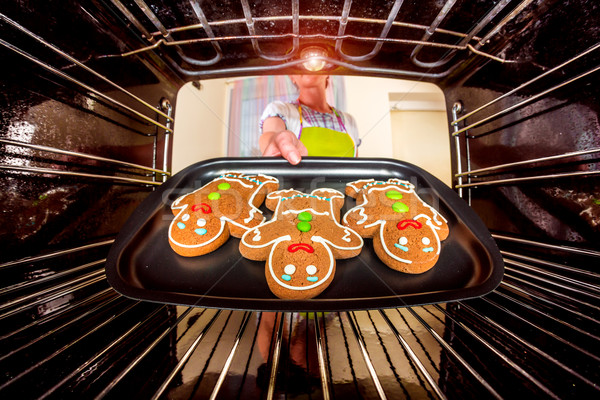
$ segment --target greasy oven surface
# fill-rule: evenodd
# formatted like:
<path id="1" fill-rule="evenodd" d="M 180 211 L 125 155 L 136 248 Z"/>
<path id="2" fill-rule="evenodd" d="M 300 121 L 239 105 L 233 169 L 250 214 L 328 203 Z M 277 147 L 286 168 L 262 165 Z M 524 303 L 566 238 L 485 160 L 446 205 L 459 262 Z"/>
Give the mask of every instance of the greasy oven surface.
<path id="1" fill-rule="evenodd" d="M 359 398 L 597 398 L 599 393 L 600 349 L 599 201 L 599 116 L 600 8 L 595 0 L 445 1 L 272 1 L 50 0 L 42 2 L 7 1 L 0 11 L 0 57 L 3 62 L 0 103 L 0 177 L 2 205 L 0 287 L 0 396 L 8 398 Z M 484 297 L 450 303 L 378 310 L 322 313 L 268 313 L 156 304 L 127 298 L 108 286 L 104 265 L 111 245 L 133 210 L 170 175 L 169 149 L 172 138 L 177 91 L 185 82 L 216 77 L 303 73 L 302 49 L 313 44 L 326 50 L 327 73 L 378 76 L 430 81 L 439 85 L 446 96 L 449 140 L 452 146 L 453 188 L 485 223 L 499 247 L 506 269 L 500 286 Z"/>

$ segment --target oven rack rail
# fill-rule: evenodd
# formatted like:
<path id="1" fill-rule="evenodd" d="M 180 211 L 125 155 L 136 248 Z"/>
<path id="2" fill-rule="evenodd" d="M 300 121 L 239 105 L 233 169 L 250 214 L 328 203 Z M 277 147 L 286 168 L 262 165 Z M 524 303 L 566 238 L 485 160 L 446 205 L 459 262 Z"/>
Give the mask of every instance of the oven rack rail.
<path id="1" fill-rule="evenodd" d="M 308 375 L 295 377 L 312 382 L 305 390 L 316 398 L 355 397 L 393 398 L 425 396 L 444 399 L 461 391 L 445 372 L 457 374 L 475 383 L 463 393 L 465 397 L 503 398 L 525 393 L 560 399 L 573 393 L 597 395 L 600 333 L 600 274 L 503 251 L 507 268 L 504 280 L 495 291 L 480 299 L 466 300 L 454 303 L 381 310 L 332 313 L 268 313 L 160 305 L 126 299 L 108 286 L 102 266 L 104 258 L 66 267 L 65 273 L 39 277 L 25 284 L 6 287 L 0 292 L 1 349 L 0 364 L 5 371 L 0 382 L 0 395 L 9 397 L 25 385 L 41 398 L 81 395 L 97 398 L 119 397 L 133 384 L 144 398 L 184 397 L 227 398 L 265 397 L 276 398 L 293 390 L 294 362 L 306 362 Z M 20 269 L 34 271 L 48 264 L 62 264 L 91 248 L 108 251 L 111 240 L 0 265 L 0 275 Z M 170 349 L 166 367 L 148 376 L 148 368 L 157 369 L 149 360 L 166 347 Z M 57 351 L 44 352 L 45 343 L 63 343 Z M 493 364 L 510 371 L 506 377 L 497 377 Z M 104 378 L 102 365 L 112 365 L 110 376 Z M 557 272 L 548 275 L 547 265 L 553 265 Z M 77 293 L 78 302 L 63 301 Z M 515 322 L 528 328 L 515 331 Z M 64 367 L 52 372 L 51 366 L 57 364 Z M 528 354 L 527 363 L 517 355 Z M 55 303 L 42 314 L 39 310 Z"/>
<path id="2" fill-rule="evenodd" d="M 514 113 L 548 96 L 554 92 L 585 81 L 591 82 L 600 70 L 600 66 L 593 67 L 556 83 L 548 78 L 557 73 L 600 54 L 600 42 L 577 55 L 551 68 L 505 93 L 482 105 L 472 107 L 472 111 L 463 113 L 464 106 L 460 100 L 455 103 L 452 112 L 450 127 L 454 141 L 457 160 L 457 171 L 454 175 L 457 181 L 455 187 L 462 196 L 463 189 L 475 189 L 491 185 L 508 185 L 567 178 L 581 178 L 597 176 L 600 172 L 594 169 L 573 169 L 573 161 L 583 164 L 594 158 L 600 153 L 600 148 L 596 147 L 518 161 L 479 168 L 472 168 L 469 147 L 469 142 L 501 132 L 497 127 L 490 132 L 484 131 L 477 134 L 470 133 L 477 128 L 482 128 L 504 116 Z M 567 169 L 565 171 L 537 174 L 523 172 L 533 165 Z M 533 94 L 518 95 L 525 89 L 544 80 L 548 82 L 545 89 Z M 508 105 L 503 104 L 500 110 L 493 111 L 473 121 L 474 116 L 494 107 L 498 107 L 504 101 L 509 101 Z M 464 161 L 462 155 L 464 151 Z"/>
<path id="3" fill-rule="evenodd" d="M 46 160 L 50 164 L 51 168 L 44 168 L 26 165 L 8 165 L 0 164 L 0 169 L 8 172 L 15 173 L 22 172 L 26 173 L 58 175 L 100 180 L 108 180 L 117 184 L 121 183 L 148 186 L 148 185 L 155 186 L 163 183 L 155 181 L 156 175 L 168 177 L 171 175 L 169 172 L 133 163 L 126 162 L 119 160 L 78 152 L 62 150 L 51 146 L 38 145 L 7 139 L 0 138 L 0 144 L 20 149 L 19 155 L 24 156 L 23 149 L 32 150 L 42 154 L 51 153 L 73 158 L 91 161 L 113 166 L 117 168 L 116 172 L 128 175 L 139 175 L 153 178 L 153 181 L 128 177 L 105 174 L 89 173 L 81 171 L 74 171 L 73 167 L 77 166 L 84 169 L 86 168 L 86 164 L 80 164 L 70 163 L 68 169 L 62 170 L 52 166 L 54 160 L 50 158 Z M 28 151 L 27 156 L 32 156 Z"/>
<path id="4" fill-rule="evenodd" d="M 245 18 L 209 21 L 199 2 L 195 0 L 190 1 L 190 13 L 198 19 L 197 23 L 185 26 L 167 27 L 144 0 L 137 0 L 128 7 L 119 0 L 110 0 L 114 7 L 138 32 L 148 44 L 144 47 L 120 54 L 105 55 L 100 57 L 126 57 L 157 49 L 162 46 L 175 48 L 179 61 L 166 54 L 161 54 L 171 66 L 185 76 L 194 77 L 246 74 L 269 71 L 275 72 L 302 64 L 305 60 L 299 58 L 301 40 L 321 39 L 332 43 L 335 50 L 335 57 L 321 57 L 328 63 L 361 73 L 417 78 L 442 78 L 449 75 L 465 60 L 465 56 L 457 57 L 459 52 L 466 52 L 504 63 L 515 62 L 485 52 L 481 49 L 489 45 L 504 27 L 527 9 L 535 6 L 533 0 L 523 0 L 511 9 L 507 8 L 512 1 L 501 1 L 478 18 L 469 31 L 465 33 L 439 28 L 455 5 L 457 0 L 447 0 L 429 26 L 395 20 L 401 15 L 403 0 L 395 0 L 386 19 L 366 18 L 351 16 L 352 0 L 346 0 L 339 15 L 300 15 L 300 0 L 291 0 L 291 15 L 281 16 L 253 16 L 249 0 L 240 0 Z M 377 56 L 384 44 L 413 46 L 409 59 L 418 71 L 392 69 L 362 66 L 358 63 L 370 60 Z M 224 57 L 221 43 L 234 42 L 250 42 L 257 57 L 272 63 L 259 67 L 249 66 L 219 69 L 218 64 Z M 338 25 L 338 32 L 335 36 L 318 33 L 300 34 L 300 24 L 309 21 L 324 21 Z M 284 54 L 268 54 L 259 46 L 262 40 L 291 39 L 293 44 L 291 49 Z M 374 37 L 346 34 L 347 23 L 362 24 L 376 24 L 381 26 L 380 36 Z M 347 40 L 360 40 L 374 43 L 372 50 L 363 55 L 351 55 L 344 52 L 343 43 Z M 201 60 L 186 55 L 184 47 L 197 44 L 210 44 L 214 52 L 214 57 Z M 281 34 L 260 33 L 255 24 L 268 23 L 291 22 L 292 31 Z M 391 27 L 400 27 L 424 32 L 420 40 L 390 37 Z M 420 52 L 427 48 L 444 48 L 448 51 L 436 61 L 425 62 L 419 59 Z M 213 28 L 223 26 L 243 26 L 248 31 L 248 35 L 215 35 Z M 203 34 L 191 39 L 174 39 L 175 35 L 184 32 L 188 34 L 199 29 Z M 507 13 L 481 37 L 477 36 L 503 13 Z M 429 70 L 446 66 L 453 60 L 457 61 L 441 72 L 431 72 Z M 179 60 L 188 63 L 197 69 L 186 69 L 181 66 Z M 434 35 L 445 38 L 432 41 Z"/>
<path id="5" fill-rule="evenodd" d="M 151 181 L 125 177 L 119 177 L 108 174 L 97 174 L 28 166 L 0 165 L 0 169 L 13 173 L 18 172 L 37 175 L 46 174 L 105 180 L 110 180 L 120 183 L 148 185 L 157 185 L 164 181 L 171 175 L 168 169 L 168 156 L 170 137 L 173 131 L 172 127 L 174 120 L 172 107 L 168 99 L 162 99 L 158 106 L 153 106 L 147 102 L 54 45 L 0 12 L 0 22 L 34 40 L 57 55 L 79 67 L 88 73 L 94 78 L 98 78 L 132 100 L 135 106 L 127 104 L 66 73 L 59 67 L 49 64 L 28 51 L 0 38 L 0 45 L 38 66 L 60 79 L 70 83 L 84 90 L 92 100 L 104 103 L 119 110 L 133 122 L 130 133 L 154 138 L 155 143 L 159 134 L 165 134 L 165 141 L 162 170 L 157 167 L 158 149 L 154 146 L 153 162 L 150 167 L 114 159 L 37 144 L 21 142 L 10 137 L 0 138 L 0 143 L 6 146 L 19 147 L 21 153 L 32 151 L 50 153 L 113 165 L 130 171 L 125 174 L 140 174 L 136 170 L 143 171 L 142 174 L 152 179 Z M 156 128 L 154 132 L 150 133 L 134 128 L 135 124 L 147 128 L 152 126 Z M 159 118 L 165 119 L 163 123 Z M 151 117 L 146 114 L 156 115 Z"/>

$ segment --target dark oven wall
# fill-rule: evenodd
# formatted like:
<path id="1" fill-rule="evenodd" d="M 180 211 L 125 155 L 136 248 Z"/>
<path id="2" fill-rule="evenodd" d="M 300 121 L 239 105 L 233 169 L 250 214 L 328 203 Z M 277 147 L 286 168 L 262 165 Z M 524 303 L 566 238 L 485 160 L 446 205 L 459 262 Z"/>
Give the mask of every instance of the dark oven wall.
<path id="1" fill-rule="evenodd" d="M 24 257 L 91 244 L 102 243 L 113 238 L 135 207 L 165 175 L 159 171 L 169 169 L 170 160 L 164 156 L 165 134 L 174 124 L 167 118 L 175 104 L 176 92 L 182 83 L 160 63 L 148 58 L 103 58 L 98 56 L 119 53 L 127 46 L 125 25 L 112 20 L 111 13 L 99 12 L 95 2 L 3 2 L 0 24 L 0 56 L 4 65 L 1 79 L 0 166 L 1 195 L 4 208 L 0 238 L 3 244 L 0 263 Z"/>
<path id="2" fill-rule="evenodd" d="M 208 398 L 211 393 L 220 397 L 253 398 L 272 396 L 360 398 L 430 398 L 574 397 L 591 398 L 598 390 L 598 258 L 600 199 L 598 176 L 599 125 L 598 121 L 599 7 L 596 1 L 467 1 L 230 1 L 52 0 L 39 2 L 3 1 L 0 13 L 0 56 L 4 66 L 0 81 L 0 180 L 3 208 L 0 232 L 0 396 L 8 398 L 72 398 L 133 397 Z M 329 49 L 333 73 L 383 76 L 435 82 L 443 88 L 447 101 L 456 189 L 488 225 L 504 256 L 505 274 L 499 288 L 486 297 L 445 304 L 340 313 L 264 313 L 172 306 L 124 298 L 107 285 L 104 268 L 107 253 L 122 225 L 140 202 L 168 176 L 175 93 L 185 80 L 300 71 L 300 42 Z M 306 370 L 293 363 L 291 342 L 306 355 Z"/>
<path id="3" fill-rule="evenodd" d="M 482 62 L 465 65 L 462 73 L 447 78 L 445 91 L 451 135 L 453 175 L 455 188 L 479 215 L 490 230 L 504 258 L 505 274 L 499 288 L 474 307 L 493 318 L 495 324 L 510 326 L 512 317 L 521 322 L 514 326 L 520 341 L 534 343 L 566 364 L 585 374 L 596 369 L 594 357 L 587 350 L 595 347 L 598 328 L 597 287 L 600 234 L 600 90 L 597 79 L 600 62 L 600 8 L 596 2 L 575 1 L 543 4 L 503 33 L 506 41 L 498 44 L 498 51 L 508 62 Z M 556 376 L 542 365 L 534 367 L 540 375 L 556 380 Z M 553 341 L 529 328 L 541 326 L 552 334 Z M 560 393 L 559 397 L 574 396 L 569 391 Z M 532 366 L 536 363 L 530 359 L 527 364 Z"/>
<path id="4" fill-rule="evenodd" d="M 449 113 L 453 150 L 454 183 L 488 226 L 503 249 L 561 262 L 587 270 L 594 268 L 600 236 L 600 180 L 599 176 L 600 122 L 600 89 L 597 83 L 600 58 L 600 32 L 597 25 L 600 15 L 600 8 L 596 2 L 575 1 L 543 4 L 526 14 L 504 33 L 506 41 L 498 44 L 498 51 L 508 62 L 502 63 L 491 61 L 467 66 L 461 75 L 447 78 L 445 92 L 448 110 L 456 109 Z"/>
<path id="5" fill-rule="evenodd" d="M 104 262 L 116 235 L 135 208 L 166 177 L 170 167 L 170 132 L 174 127 L 172 118 L 177 91 L 183 83 L 157 59 L 134 57 L 101 57 L 129 49 L 128 40 L 134 40 L 127 27 L 95 1 L 53 1 L 37 2 L 5 1 L 0 9 L 0 57 L 3 66 L 0 79 L 0 200 L 3 205 L 0 227 L 0 310 L 2 353 L 0 360 L 2 397 L 35 397 L 53 392 L 52 387 L 89 358 L 95 360 L 95 369 L 104 363 L 94 357 L 106 343 L 120 343 L 114 348 L 134 351 L 156 327 L 174 317 L 169 308 L 132 301 L 116 294 L 105 279 Z M 171 341 L 165 339 L 159 345 L 158 359 L 151 357 L 153 366 L 162 365 L 162 355 L 171 355 Z M 139 336 L 131 335 L 122 343 L 117 341 L 131 326 L 131 321 L 143 321 Z"/>

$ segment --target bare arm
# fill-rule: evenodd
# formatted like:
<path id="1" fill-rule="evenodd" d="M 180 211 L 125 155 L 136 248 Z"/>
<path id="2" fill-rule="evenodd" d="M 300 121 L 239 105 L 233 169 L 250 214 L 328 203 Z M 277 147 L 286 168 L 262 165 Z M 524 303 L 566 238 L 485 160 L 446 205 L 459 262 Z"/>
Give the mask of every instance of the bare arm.
<path id="1" fill-rule="evenodd" d="M 294 133 L 286 129 L 284 121 L 278 117 L 268 117 L 263 123 L 263 132 L 259 139 L 259 144 L 261 152 L 263 156 L 282 156 L 292 164 L 298 164 L 303 156 L 308 155 L 308 151 L 302 142 L 298 139 Z"/>

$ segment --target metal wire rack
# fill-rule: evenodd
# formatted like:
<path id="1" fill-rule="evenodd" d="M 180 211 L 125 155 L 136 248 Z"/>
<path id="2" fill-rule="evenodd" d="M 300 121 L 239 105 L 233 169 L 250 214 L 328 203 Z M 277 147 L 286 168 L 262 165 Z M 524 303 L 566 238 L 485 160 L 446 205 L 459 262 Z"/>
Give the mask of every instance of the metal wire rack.
<path id="1" fill-rule="evenodd" d="M 415 78 L 441 78 L 447 76 L 466 60 L 469 53 L 488 58 L 500 62 L 514 62 L 482 51 L 506 25 L 534 2 L 527 0 L 521 2 L 510 11 L 510 1 L 502 1 L 481 15 L 477 24 L 465 33 L 440 28 L 441 23 L 446 19 L 456 4 L 456 0 L 448 0 L 430 25 L 396 21 L 401 14 L 403 0 L 396 0 L 391 6 L 386 19 L 367 18 L 351 16 L 352 0 L 346 0 L 340 10 L 340 15 L 302 15 L 299 0 L 291 0 L 291 13 L 287 15 L 263 16 L 254 16 L 247 0 L 240 1 L 244 17 L 221 20 L 209 20 L 198 1 L 192 0 L 188 4 L 198 21 L 182 26 L 167 27 L 149 5 L 142 0 L 136 0 L 134 5 L 127 7 L 119 0 L 110 0 L 132 26 L 138 30 L 141 37 L 147 41 L 148 45 L 128 52 L 100 57 L 126 57 L 164 47 L 174 47 L 177 56 L 161 53 L 172 67 L 187 77 L 196 77 L 274 72 L 297 66 L 306 61 L 298 57 L 302 44 L 319 39 L 332 43 L 336 55 L 322 58 L 332 66 L 339 66 L 358 73 L 382 74 Z M 413 46 L 410 59 L 416 69 L 373 68 L 359 63 L 376 58 L 384 46 Z M 250 42 L 256 57 L 269 62 L 259 67 L 251 66 L 228 67 L 218 64 L 224 60 L 223 46 L 229 42 Z M 261 41 L 292 40 L 292 47 L 280 54 L 270 54 L 261 48 Z M 344 49 L 344 42 L 354 40 L 373 43 L 373 50 L 361 55 L 348 54 Z M 188 56 L 185 51 L 188 47 L 209 44 L 215 53 L 212 58 L 201 60 Z M 346 33 L 349 24 L 380 26 L 380 34 L 375 37 Z M 337 35 L 306 31 L 300 25 L 318 21 L 337 26 Z M 264 24 L 268 23 L 291 26 L 291 31 L 279 33 L 260 32 L 256 27 L 257 23 Z M 436 60 L 424 62 L 419 59 L 419 55 L 425 48 L 444 49 L 445 53 Z M 392 28 L 401 28 L 423 33 L 420 39 L 392 36 Z M 247 31 L 247 35 L 229 34 L 216 35 L 214 31 L 215 27 L 227 27 L 236 32 L 243 26 Z M 197 37 L 176 40 L 174 36 L 183 33 L 188 36 L 200 30 Z M 436 68 L 445 66 L 454 60 L 445 70 L 432 72 Z M 484 37 L 476 36 L 486 28 L 487 32 Z M 185 62 L 193 68 L 181 67 Z M 135 15 L 141 11 L 144 19 Z M 434 34 L 437 40 L 432 40 Z"/>
<path id="2" fill-rule="evenodd" d="M 101 259 L 71 269 L 63 275 L 38 280 L 24 286 L 4 288 L 0 295 L 19 294 L 1 307 L 3 353 L 0 362 L 9 374 L 4 376 L 0 386 L 3 393 L 16 393 L 22 384 L 39 375 L 39 397 L 60 397 L 68 393 L 89 393 L 91 382 L 96 381 L 97 398 L 119 396 L 134 382 L 147 378 L 144 365 L 169 349 L 166 363 L 143 388 L 143 397 L 276 398 L 283 393 L 302 393 L 321 398 L 372 398 L 422 397 L 443 398 L 463 392 L 465 397 L 503 398 L 512 392 L 499 371 L 529 383 L 518 389 L 559 399 L 575 384 L 581 390 L 598 391 L 596 371 L 592 367 L 600 361 L 591 344 L 598 342 L 597 330 L 588 327 L 598 325 L 598 274 L 567 267 L 574 276 L 551 275 L 535 265 L 546 261 L 505 253 L 507 266 L 506 279 L 495 292 L 483 299 L 399 309 L 333 313 L 263 313 L 152 305 L 122 298 L 106 286 Z M 61 259 L 66 254 L 50 254 L 43 258 L 2 265 L 0 271 Z M 80 353 L 71 370 L 49 371 L 47 367 Z M 60 308 L 60 300 L 82 290 L 89 294 L 80 301 Z M 29 318 L 41 305 L 57 303 L 55 310 L 33 320 Z M 39 351 L 43 346 L 70 337 L 63 346 L 49 355 Z M 478 383 L 460 389 L 458 376 Z M 127 322 L 128 315 L 137 313 L 145 315 L 139 322 Z M 101 364 L 113 364 L 109 376 L 102 376 Z M 89 349 L 89 341 L 101 338 L 100 345 Z M 549 371 L 562 374 L 560 381 L 548 376 Z M 33 285 L 39 286 L 34 295 L 20 294 L 31 291 Z M 518 354 L 528 354 L 526 364 Z M 574 335 L 581 339 L 576 341 L 565 339 Z M 106 248 L 110 242 L 95 245 Z"/>
<path id="3" fill-rule="evenodd" d="M 0 350 L 0 395 L 9 398 L 25 392 L 36 398 L 111 397 L 165 398 L 275 398 L 298 396 L 317 398 L 502 398 L 517 395 L 556 398 L 598 396 L 600 356 L 597 351 L 600 340 L 600 274 L 589 268 L 600 256 L 597 250 L 496 233 L 506 265 L 505 280 L 487 297 L 454 303 L 383 310 L 330 313 L 273 313 L 207 309 L 146 303 L 124 298 L 108 287 L 102 266 L 113 238 L 0 264 Z M 292 1 L 292 16 L 254 17 L 247 1 L 241 1 L 244 18 L 210 21 L 198 1 L 189 2 L 197 24 L 166 28 L 146 2 L 135 0 L 135 5 L 157 30 L 153 32 L 131 10 L 134 4 L 111 1 L 147 42 L 147 46 L 117 56 L 124 57 L 173 46 L 179 61 L 168 55 L 170 65 L 188 75 L 207 76 L 267 72 L 299 64 L 297 57 L 301 39 L 332 39 L 336 56 L 325 61 L 359 72 L 408 77 L 445 77 L 464 61 L 466 51 L 498 61 L 504 61 L 481 51 L 521 10 L 536 4 L 526 0 L 506 11 L 510 1 L 499 1 L 467 34 L 441 29 L 440 24 L 457 2 L 449 0 L 429 26 L 396 21 L 403 2 L 395 1 L 386 20 L 350 16 L 351 2 L 346 0 L 339 16 L 300 15 L 300 1 Z M 451 127 L 454 131 L 458 159 L 457 189 L 472 191 L 485 185 L 500 186 L 517 182 L 562 177 L 555 174 L 529 175 L 489 180 L 478 176 L 556 160 L 561 162 L 598 153 L 598 148 L 570 152 L 481 168 L 471 168 L 468 142 L 479 137 L 469 132 L 578 80 L 587 79 L 599 69 L 591 69 L 468 125 L 467 120 L 555 71 L 598 51 L 597 45 L 463 116 L 457 105 Z M 0 20 L 133 99 L 134 106 L 123 103 L 1 38 L 0 45 L 52 73 L 105 100 L 134 118 L 169 133 L 173 119 L 170 107 L 153 106 L 1 13 Z M 47 174 L 69 174 L 77 178 L 109 179 L 115 184 L 157 185 L 155 177 L 168 175 L 167 167 L 145 166 L 54 147 L 1 138 L 3 145 L 107 163 L 153 180 L 15 165 L 1 165 L 2 171 Z M 420 71 L 367 67 L 359 63 L 378 56 L 383 45 L 413 45 L 410 60 Z M 248 41 L 260 59 L 279 62 L 276 66 L 219 68 L 226 54 L 223 46 L 230 41 Z M 380 36 L 359 38 L 374 44 L 372 50 L 358 56 L 345 53 L 343 43 L 356 37 L 345 32 L 349 22 L 381 26 Z M 332 21 L 338 25 L 338 35 L 301 34 L 301 21 Z M 256 22 L 291 22 L 291 33 L 262 36 L 255 26 Z M 292 39 L 292 49 L 286 54 L 268 54 L 260 45 L 265 39 Z M 184 51 L 194 44 L 209 44 L 215 54 L 210 59 L 194 59 Z M 396 26 L 423 32 L 420 41 L 388 36 Z M 217 36 L 213 28 L 237 24 L 247 29 L 248 35 Z M 443 48 L 449 51 L 435 61 L 423 61 L 423 51 L 429 48 Z M 174 40 L 174 34 L 202 30 L 204 38 Z M 583 258 L 573 266 L 556 260 L 569 254 Z M 459 43 L 432 41 L 433 35 L 456 39 Z M 569 177 L 594 175 L 597 171 L 568 172 Z M 140 110 L 156 112 L 167 122 L 161 123 Z M 180 60 L 201 69 L 183 70 Z M 522 249 L 547 250 L 531 255 Z M 446 67 L 445 71 L 430 73 L 430 68 Z"/>
<path id="4" fill-rule="evenodd" d="M 514 170 L 518 170 L 533 165 L 551 164 L 554 169 L 558 164 L 569 165 L 574 161 L 585 162 L 587 156 L 591 156 L 600 152 L 600 148 L 596 147 L 584 150 L 568 151 L 563 153 L 478 168 L 471 168 L 471 158 L 469 152 L 469 142 L 488 135 L 487 126 L 503 116 L 509 115 L 545 98 L 552 93 L 559 90 L 593 78 L 600 70 L 600 66 L 593 67 L 568 78 L 557 84 L 547 78 L 569 66 L 591 57 L 597 57 L 600 48 L 600 44 L 595 44 L 586 50 L 563 62 L 547 70 L 513 89 L 480 106 L 473 106 L 471 112 L 463 113 L 463 106 L 459 101 L 453 105 L 451 125 L 452 135 L 455 139 L 455 146 L 457 157 L 457 172 L 455 176 L 458 182 L 455 186 L 461 195 L 463 188 L 473 188 L 491 185 L 508 185 L 516 183 L 564 178 L 596 176 L 600 171 L 586 168 L 582 170 L 563 172 L 554 172 L 550 174 L 517 174 L 520 176 L 494 178 L 490 180 L 490 176 L 508 174 Z M 545 80 L 547 87 L 534 94 L 513 100 L 518 93 L 539 82 Z M 475 116 L 502 104 L 504 101 L 509 103 L 502 105 L 499 109 L 472 121 Z M 479 133 L 471 133 L 479 127 Z M 468 181 L 464 183 L 465 176 Z M 463 140 L 458 139 L 462 136 Z"/>
<path id="5" fill-rule="evenodd" d="M 5 15 L 0 12 L 0 20 L 12 28 L 41 44 L 59 56 L 84 70 L 92 76 L 108 84 L 113 88 L 129 97 L 135 104 L 165 119 L 164 124 L 155 117 L 153 118 L 135 108 L 106 94 L 102 91 L 66 73 L 60 68 L 51 65 L 25 50 L 1 38 L 0 45 L 49 72 L 59 78 L 72 83 L 84 90 L 91 96 L 97 100 L 104 101 L 126 113 L 136 123 L 146 127 L 153 126 L 162 130 L 166 143 L 164 147 L 163 162 L 163 169 L 158 169 L 156 163 L 157 158 L 156 147 L 152 167 L 125 162 L 119 160 L 37 144 L 27 143 L 7 138 L 0 139 L 0 143 L 20 149 L 20 154 L 24 151 L 56 154 L 73 159 L 85 160 L 102 163 L 120 168 L 121 173 L 128 175 L 141 173 L 152 178 L 152 181 L 120 176 L 95 174 L 79 171 L 21 165 L 0 165 L 1 170 L 37 174 L 44 174 L 81 177 L 85 178 L 107 180 L 128 184 L 157 185 L 157 177 L 161 177 L 163 182 L 170 174 L 167 168 L 168 162 L 169 138 L 172 133 L 173 116 L 170 102 L 166 99 L 157 106 L 153 106 L 134 94 L 83 63 Z M 142 129 L 133 131 L 137 134 L 156 138 L 159 132 L 147 133 Z M 52 158 L 47 161 L 53 163 Z"/>

